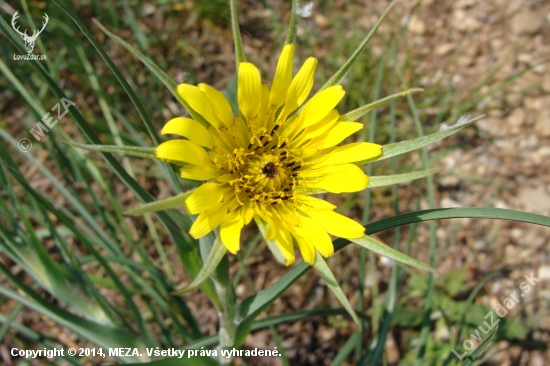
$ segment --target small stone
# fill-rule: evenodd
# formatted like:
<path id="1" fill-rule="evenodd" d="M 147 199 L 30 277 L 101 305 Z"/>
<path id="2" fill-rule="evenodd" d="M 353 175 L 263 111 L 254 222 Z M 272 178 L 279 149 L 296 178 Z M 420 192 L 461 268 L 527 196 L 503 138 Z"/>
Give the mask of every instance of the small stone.
<path id="1" fill-rule="evenodd" d="M 513 33 L 517 36 L 524 35 L 532 35 L 539 32 L 542 27 L 543 23 L 543 18 L 537 14 L 533 12 L 529 11 L 524 11 L 517 14 L 512 18 L 511 23 L 511 29 Z"/>
<path id="2" fill-rule="evenodd" d="M 550 212 L 550 194 L 546 191 L 544 187 L 533 188 L 529 187 L 523 187 L 519 192 L 518 198 L 522 202 L 526 209 L 526 211 L 537 213 L 545 215 Z"/>
<path id="3" fill-rule="evenodd" d="M 541 87 L 544 92 L 550 93 L 550 74 L 547 74 L 543 76 L 543 81 L 542 79 Z"/>
<path id="4" fill-rule="evenodd" d="M 439 56 L 445 56 L 451 52 L 452 50 L 456 48 L 456 44 L 452 43 L 447 43 L 439 45 L 435 49 L 435 54 Z"/>
<path id="5" fill-rule="evenodd" d="M 525 121 L 525 111 L 521 108 L 517 108 L 507 117 L 507 121 L 511 126 L 515 127 L 519 127 L 523 125 Z"/>
<path id="6" fill-rule="evenodd" d="M 449 188 L 456 187 L 459 185 L 460 180 L 458 177 L 454 176 L 444 176 L 437 180 L 438 184 L 443 187 Z"/>
<path id="7" fill-rule="evenodd" d="M 440 204 L 441 208 L 448 208 L 457 207 L 461 207 L 461 205 L 453 199 L 446 197 L 442 199 L 441 198 Z"/>
<path id="8" fill-rule="evenodd" d="M 321 14 L 316 14 L 314 18 L 316 24 L 321 28 L 325 28 L 329 23 L 329 21 L 327 17 Z"/>
<path id="9" fill-rule="evenodd" d="M 537 278 L 542 280 L 549 279 L 550 279 L 550 266 L 546 265 L 546 266 L 540 266 L 537 272 Z"/>
<path id="10" fill-rule="evenodd" d="M 484 118 L 476 122 L 477 125 L 480 130 L 494 137 L 497 136 L 501 136 L 505 135 L 503 127 L 505 123 L 502 119 L 493 118 L 489 117 L 490 118 Z"/>
<path id="11" fill-rule="evenodd" d="M 415 15 L 410 19 L 410 20 L 408 28 L 411 32 L 418 34 L 424 34 L 426 30 L 426 26 L 424 22 L 419 18 Z"/>
<path id="12" fill-rule="evenodd" d="M 458 10 L 453 13 L 453 24 L 456 29 L 462 32 L 467 32 L 474 31 L 480 28 L 481 24 L 478 20 L 465 11 L 463 10 Z"/>
<path id="13" fill-rule="evenodd" d="M 550 110 L 543 110 L 537 114 L 534 128 L 536 133 L 544 137 L 550 137 Z"/>

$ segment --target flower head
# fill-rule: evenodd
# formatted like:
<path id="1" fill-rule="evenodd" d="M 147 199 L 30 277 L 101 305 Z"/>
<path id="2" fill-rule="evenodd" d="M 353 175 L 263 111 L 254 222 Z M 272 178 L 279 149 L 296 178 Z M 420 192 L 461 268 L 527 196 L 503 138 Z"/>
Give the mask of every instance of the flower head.
<path id="1" fill-rule="evenodd" d="M 180 84 L 177 92 L 203 121 L 180 117 L 171 120 L 163 127 L 162 134 L 176 134 L 185 138 L 165 142 L 159 145 L 156 152 L 158 159 L 181 165 L 181 177 L 205 182 L 185 200 L 185 205 L 189 213 L 199 215 L 189 231 L 193 237 L 200 238 L 218 227 L 221 240 L 230 252 L 236 253 L 240 246 L 240 231 L 254 218 L 263 230 L 264 239 L 275 243 L 286 264 L 294 262 L 294 243 L 298 246 L 304 261 L 313 264 L 316 250 L 325 257 L 332 255 L 334 250 L 330 235 L 346 238 L 358 238 L 364 235 L 364 226 L 333 211 L 336 206 L 308 194 L 323 192 L 356 192 L 367 188 L 369 179 L 355 163 L 373 160 L 381 155 L 381 145 L 360 142 L 337 146 L 346 138 L 363 127 L 361 123 L 338 120 L 340 116 L 335 108 L 346 93 L 340 85 L 332 86 L 318 93 L 304 104 L 312 88 L 317 59 L 309 57 L 294 78 L 292 72 L 294 45 L 288 44 L 282 51 L 271 88 L 262 83 L 259 70 L 251 63 L 240 63 L 238 73 L 238 93 L 239 115 L 234 117 L 229 103 L 221 92 L 205 84 L 194 85 Z"/>

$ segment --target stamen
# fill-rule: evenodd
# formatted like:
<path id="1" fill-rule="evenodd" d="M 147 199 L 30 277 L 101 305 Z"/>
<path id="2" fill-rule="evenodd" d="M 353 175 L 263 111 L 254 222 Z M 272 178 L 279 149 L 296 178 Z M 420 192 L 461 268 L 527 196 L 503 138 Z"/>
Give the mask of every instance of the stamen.
<path id="1" fill-rule="evenodd" d="M 301 165 L 298 166 L 293 168 L 292 167 L 291 171 L 295 171 L 301 168 L 303 166 Z"/>

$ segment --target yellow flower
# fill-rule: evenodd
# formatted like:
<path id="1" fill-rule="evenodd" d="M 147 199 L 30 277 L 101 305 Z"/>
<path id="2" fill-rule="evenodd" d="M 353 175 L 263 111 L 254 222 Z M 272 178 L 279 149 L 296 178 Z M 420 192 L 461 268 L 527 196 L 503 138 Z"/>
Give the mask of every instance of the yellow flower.
<path id="1" fill-rule="evenodd" d="M 168 141 L 158 145 L 156 152 L 158 159 L 180 165 L 182 178 L 207 181 L 185 200 L 187 212 L 199 215 L 189 231 L 194 238 L 200 238 L 218 227 L 221 240 L 231 253 L 236 253 L 240 246 L 240 232 L 253 218 L 266 229 L 264 233 L 266 240 L 276 243 L 287 265 L 294 261 L 294 243 L 298 246 L 304 261 L 313 264 L 316 250 L 326 258 L 335 252 L 329 234 L 345 238 L 359 238 L 365 234 L 362 225 L 333 211 L 336 206 L 308 194 L 324 191 L 336 193 L 361 191 L 367 187 L 369 179 L 355 163 L 375 159 L 381 155 L 381 145 L 360 142 L 337 146 L 343 140 L 363 127 L 361 123 L 341 121 L 335 108 L 346 92 L 338 85 L 321 91 L 304 104 L 312 88 L 317 60 L 311 56 L 293 78 L 292 71 L 294 45 L 288 44 L 282 51 L 271 88 L 262 83 L 258 69 L 251 63 L 240 63 L 238 71 L 238 101 L 240 113 L 235 117 L 228 102 L 222 93 L 205 84 L 194 85 L 182 84 L 178 86 L 178 93 L 190 107 L 209 124 L 208 128 L 194 119 L 179 117 L 171 120 L 163 127 L 162 134 L 175 134 L 187 138 Z"/>

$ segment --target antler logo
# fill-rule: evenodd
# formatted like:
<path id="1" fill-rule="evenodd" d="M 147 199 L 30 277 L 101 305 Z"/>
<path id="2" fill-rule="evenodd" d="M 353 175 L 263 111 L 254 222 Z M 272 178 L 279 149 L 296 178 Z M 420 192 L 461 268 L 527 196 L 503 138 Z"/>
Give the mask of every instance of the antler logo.
<path id="1" fill-rule="evenodd" d="M 28 54 L 32 53 L 35 45 L 36 40 L 39 35 L 45 28 L 47 24 L 49 19 L 47 14 L 45 13 L 43 25 L 40 31 L 35 30 L 31 36 L 27 35 L 27 30 L 24 32 L 19 31 L 19 26 L 16 27 L 16 19 L 19 18 L 18 11 L 16 11 L 12 18 L 11 24 L 13 28 L 17 33 L 21 35 L 25 43 L 25 47 Z"/>

